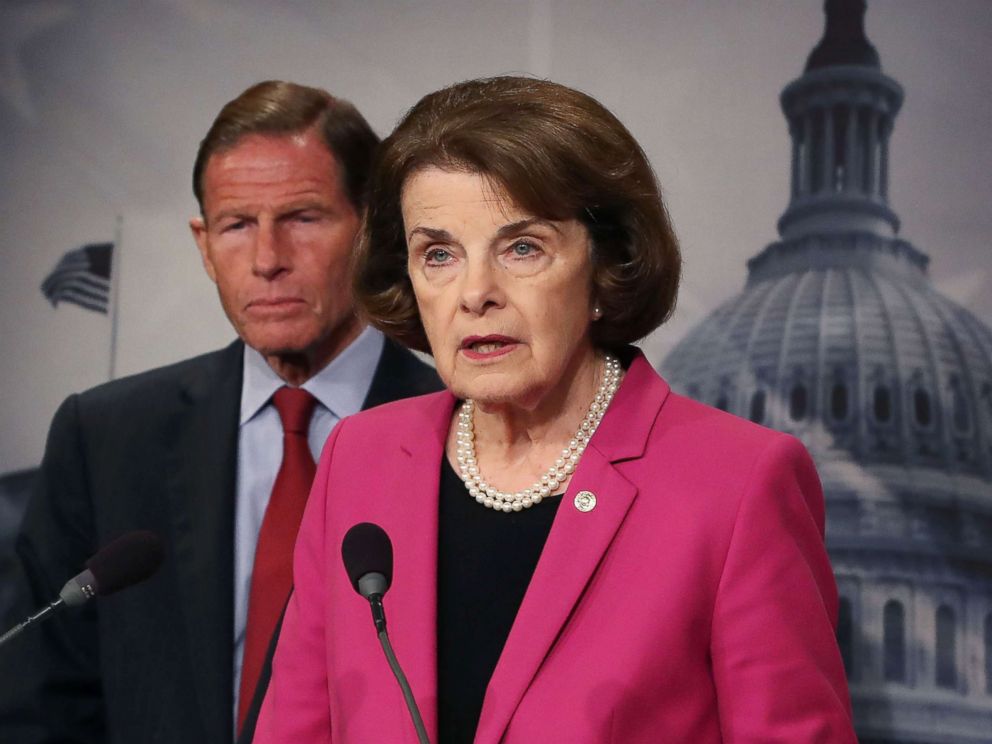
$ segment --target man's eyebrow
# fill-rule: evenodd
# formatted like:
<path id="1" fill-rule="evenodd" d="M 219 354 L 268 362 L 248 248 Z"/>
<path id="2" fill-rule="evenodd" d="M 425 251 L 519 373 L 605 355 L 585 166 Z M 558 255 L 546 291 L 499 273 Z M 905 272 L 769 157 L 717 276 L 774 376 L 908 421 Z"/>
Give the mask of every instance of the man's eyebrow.
<path id="1" fill-rule="evenodd" d="M 250 210 L 243 207 L 234 207 L 222 209 L 213 214 L 208 214 L 207 217 L 213 221 L 219 221 L 230 217 L 244 218 Z"/>
<path id="2" fill-rule="evenodd" d="M 277 210 L 279 214 L 285 214 L 308 210 L 331 211 L 331 207 L 323 201 L 315 198 L 311 199 L 304 198 L 297 201 L 292 201 L 280 206 Z"/>
<path id="3" fill-rule="evenodd" d="M 276 218 L 298 213 L 302 211 L 313 210 L 324 212 L 331 212 L 330 208 L 320 200 L 301 199 L 301 200 L 280 205 L 276 211 Z M 247 204 L 224 208 L 209 217 L 214 220 L 220 220 L 233 217 L 241 219 L 250 218 L 258 212 L 258 208 L 254 205 Z"/>

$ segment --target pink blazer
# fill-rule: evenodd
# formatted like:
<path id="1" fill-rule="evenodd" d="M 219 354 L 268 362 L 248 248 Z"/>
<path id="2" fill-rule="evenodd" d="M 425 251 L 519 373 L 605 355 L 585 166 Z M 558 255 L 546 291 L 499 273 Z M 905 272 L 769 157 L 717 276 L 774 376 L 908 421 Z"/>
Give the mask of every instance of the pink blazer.
<path id="1" fill-rule="evenodd" d="M 823 543 L 824 509 L 821 486 L 809 456 L 798 441 L 674 394 L 641 355 L 637 357 L 575 472 L 487 690 L 475 741 L 479 744 L 629 744 L 745 742 L 855 742 L 844 670 L 834 636 L 838 594 Z M 384 405 L 341 421 L 325 445 L 295 552 L 295 592 L 288 607 L 255 739 L 256 743 L 417 744 L 402 696 L 378 644 L 367 603 L 354 592 L 342 567 L 340 548 L 344 533 L 358 521 L 378 522 L 392 537 L 395 559 L 393 584 L 385 599 L 390 637 L 417 699 L 432 741 L 437 739 L 436 640 L 437 513 L 441 456 L 455 400 L 446 392 Z M 595 493 L 596 508 L 583 513 L 572 504 L 580 489 Z"/>

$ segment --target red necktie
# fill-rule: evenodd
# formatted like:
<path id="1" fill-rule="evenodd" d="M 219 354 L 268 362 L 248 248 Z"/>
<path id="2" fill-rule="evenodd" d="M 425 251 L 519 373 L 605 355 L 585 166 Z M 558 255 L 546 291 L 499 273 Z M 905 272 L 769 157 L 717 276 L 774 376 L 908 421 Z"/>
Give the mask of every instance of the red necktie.
<path id="1" fill-rule="evenodd" d="M 283 431 L 283 456 L 259 533 L 252 573 L 238 705 L 238 727 L 240 731 L 252 700 L 272 637 L 291 590 L 293 548 L 315 471 L 315 464 L 308 445 L 307 434 L 316 399 L 304 389 L 283 387 L 274 394 L 273 401 L 282 421 Z"/>

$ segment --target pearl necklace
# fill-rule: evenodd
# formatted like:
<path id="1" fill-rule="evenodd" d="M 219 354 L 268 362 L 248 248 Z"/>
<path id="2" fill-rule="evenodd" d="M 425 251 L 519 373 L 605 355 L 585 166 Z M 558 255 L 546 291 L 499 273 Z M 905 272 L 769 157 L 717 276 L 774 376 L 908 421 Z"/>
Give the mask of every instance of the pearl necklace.
<path id="1" fill-rule="evenodd" d="M 603 417 L 619 385 L 622 374 L 622 369 L 618 360 L 607 353 L 604 360 L 603 376 L 594 398 L 578 430 L 550 469 L 533 485 L 520 491 L 509 493 L 497 489 L 486 482 L 479 471 L 474 442 L 475 438 L 473 425 L 475 402 L 466 398 L 459 412 L 457 439 L 457 460 L 461 477 L 473 499 L 489 508 L 503 512 L 520 511 L 537 503 L 554 492 L 573 473 L 583 452 Z"/>

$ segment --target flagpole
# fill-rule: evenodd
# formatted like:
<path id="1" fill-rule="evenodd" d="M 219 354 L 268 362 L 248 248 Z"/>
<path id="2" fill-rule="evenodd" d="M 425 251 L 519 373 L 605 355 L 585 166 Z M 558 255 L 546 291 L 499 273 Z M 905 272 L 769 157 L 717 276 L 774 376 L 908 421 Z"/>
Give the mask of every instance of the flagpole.
<path id="1" fill-rule="evenodd" d="M 119 293 L 120 281 L 122 225 L 122 215 L 117 215 L 114 236 L 113 246 L 111 250 L 110 270 L 111 284 L 111 305 L 110 309 L 111 319 L 110 349 L 109 362 L 109 380 L 115 379 L 117 350 Z"/>

